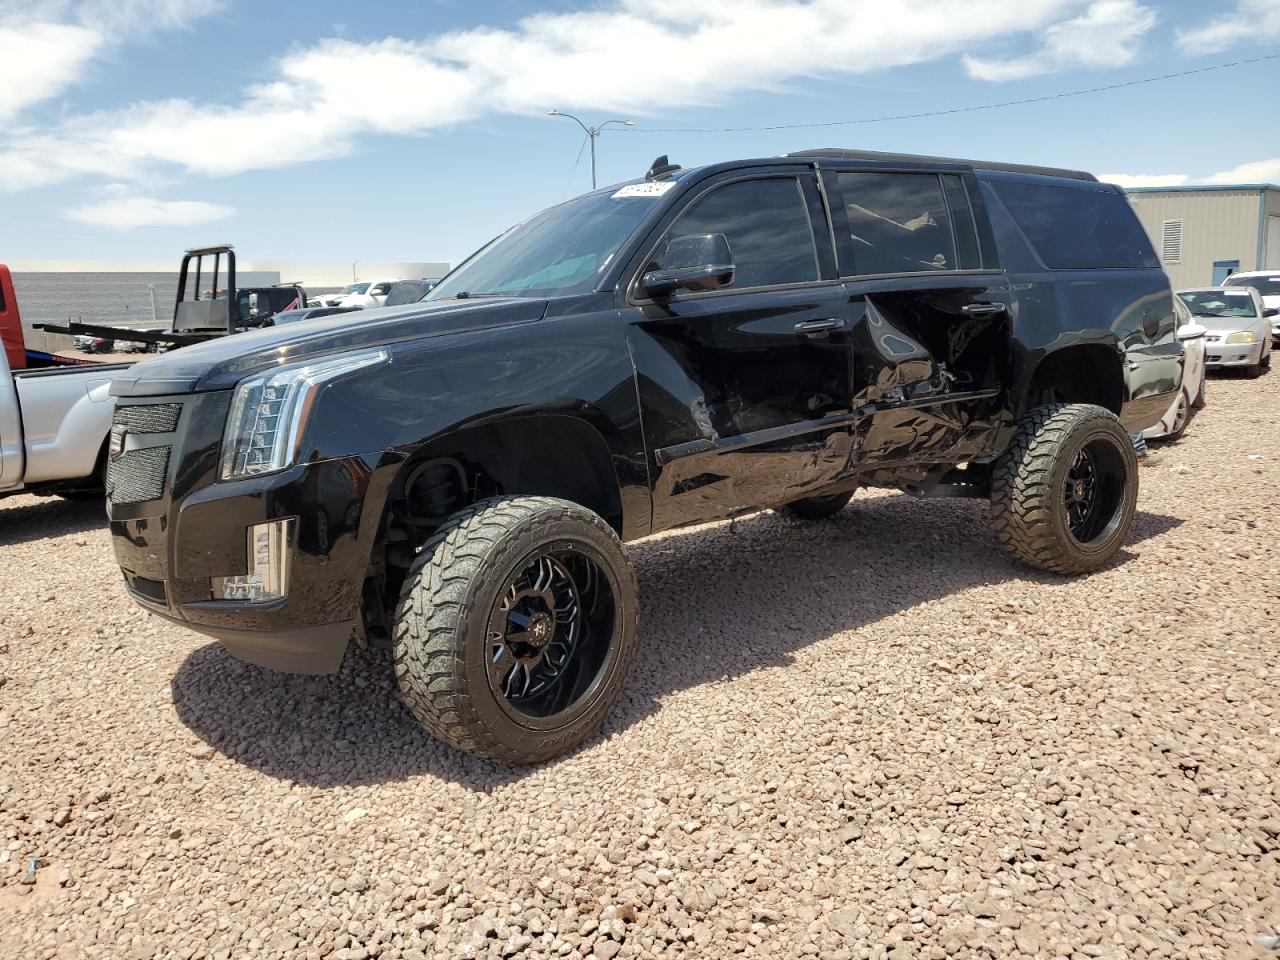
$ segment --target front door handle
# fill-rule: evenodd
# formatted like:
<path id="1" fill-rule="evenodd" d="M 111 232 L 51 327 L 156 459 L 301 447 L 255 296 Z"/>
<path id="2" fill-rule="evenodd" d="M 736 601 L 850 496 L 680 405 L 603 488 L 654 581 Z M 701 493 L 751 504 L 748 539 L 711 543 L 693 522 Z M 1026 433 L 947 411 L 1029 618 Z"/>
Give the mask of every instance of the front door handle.
<path id="1" fill-rule="evenodd" d="M 840 330 L 844 324 L 838 317 L 817 320 L 803 321 L 795 324 L 794 331 L 796 335 L 807 337 L 819 337 Z"/>
<path id="2" fill-rule="evenodd" d="M 962 312 L 970 316 L 991 316 L 1008 313 L 1007 305 L 1003 303 L 972 303 L 962 306 Z"/>

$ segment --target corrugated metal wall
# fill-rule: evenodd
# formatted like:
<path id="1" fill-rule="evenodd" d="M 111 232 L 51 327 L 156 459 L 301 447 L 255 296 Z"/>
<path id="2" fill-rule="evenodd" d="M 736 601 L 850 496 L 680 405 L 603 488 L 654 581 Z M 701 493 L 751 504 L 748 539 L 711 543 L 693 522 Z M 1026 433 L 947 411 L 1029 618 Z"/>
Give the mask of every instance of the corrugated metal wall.
<path id="1" fill-rule="evenodd" d="M 1260 203 L 1259 190 L 1190 191 L 1159 193 L 1129 193 L 1129 199 L 1160 254 L 1164 221 L 1182 220 L 1181 262 L 1164 264 L 1175 289 L 1209 285 L 1213 280 L 1213 264 L 1218 261 L 1239 260 L 1241 271 L 1258 269 L 1258 247 Z"/>
<path id="2" fill-rule="evenodd" d="M 1280 269 L 1280 190 L 1267 190 L 1266 195 L 1266 212 L 1267 218 L 1265 248 L 1263 258 L 1262 269 Z"/>
<path id="3" fill-rule="evenodd" d="M 134 322 L 152 325 L 152 304 L 149 286 L 154 284 L 156 325 L 167 327 L 172 319 L 178 279 L 177 272 L 150 273 L 136 272 L 84 273 L 14 272 L 12 276 L 24 327 L 39 323 L 65 323 L 68 319 L 111 326 Z M 264 286 L 279 282 L 279 274 L 274 272 L 238 272 L 237 286 Z"/>

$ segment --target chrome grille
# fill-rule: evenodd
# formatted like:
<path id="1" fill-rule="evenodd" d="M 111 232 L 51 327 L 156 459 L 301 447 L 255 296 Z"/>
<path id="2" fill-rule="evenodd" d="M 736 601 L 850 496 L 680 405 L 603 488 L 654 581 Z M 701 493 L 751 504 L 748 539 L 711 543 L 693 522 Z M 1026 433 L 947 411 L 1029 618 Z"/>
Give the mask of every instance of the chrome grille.
<path id="1" fill-rule="evenodd" d="M 139 503 L 157 499 L 163 495 L 171 447 L 161 446 L 128 451 L 108 461 L 106 476 L 106 486 L 108 498 L 113 504 L 122 505 Z"/>
<path id="2" fill-rule="evenodd" d="M 135 504 L 157 499 L 163 496 L 172 445 L 145 446 L 130 450 L 126 449 L 128 435 L 151 435 L 171 433 L 177 429 L 182 409 L 182 403 L 156 403 L 152 404 L 117 405 L 113 418 L 110 453 L 107 463 L 105 481 L 108 498 L 112 504 L 121 505 Z"/>
<path id="3" fill-rule="evenodd" d="M 181 404 L 174 403 L 148 404 L 129 406 L 117 406 L 112 424 L 134 434 L 149 434 L 173 432 L 177 426 L 181 411 Z"/>

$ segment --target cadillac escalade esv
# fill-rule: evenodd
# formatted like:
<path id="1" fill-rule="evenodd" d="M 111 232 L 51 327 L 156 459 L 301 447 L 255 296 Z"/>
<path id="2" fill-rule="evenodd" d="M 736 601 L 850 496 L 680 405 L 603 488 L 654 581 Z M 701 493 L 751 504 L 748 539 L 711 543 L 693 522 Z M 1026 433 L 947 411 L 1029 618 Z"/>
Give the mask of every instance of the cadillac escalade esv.
<path id="1" fill-rule="evenodd" d="M 836 514 L 861 486 L 990 499 L 998 538 L 1021 562 L 1066 575 L 1103 566 L 1127 537 L 1139 483 L 1130 435 L 1156 423 L 1180 387 L 1182 363 L 1168 279 L 1123 194 L 1085 172 L 833 149 L 683 170 L 660 158 L 643 179 L 596 191 L 547 210 L 502 234 L 458 267 L 419 304 L 247 333 L 142 362 L 112 384 L 117 403 L 107 474 L 111 533 L 129 594 L 156 613 L 222 641 L 234 655 L 279 671 L 335 672 L 349 643 L 389 642 L 403 699 L 427 729 L 456 747 L 510 763 L 545 760 L 590 736 L 618 696 L 637 640 L 637 587 L 621 544 L 658 532 L 771 507 L 809 521 Z"/>

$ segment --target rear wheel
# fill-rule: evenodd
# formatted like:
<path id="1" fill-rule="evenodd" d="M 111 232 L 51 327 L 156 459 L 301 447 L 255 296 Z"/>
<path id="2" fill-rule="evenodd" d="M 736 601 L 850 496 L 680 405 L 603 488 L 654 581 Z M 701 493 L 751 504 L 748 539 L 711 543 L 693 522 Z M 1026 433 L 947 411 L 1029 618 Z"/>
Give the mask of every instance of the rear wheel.
<path id="1" fill-rule="evenodd" d="M 632 570 L 612 529 L 597 515 L 575 504 L 546 496 L 484 500 L 450 518 L 427 542 L 406 579 L 396 614 L 394 653 L 397 682 L 408 708 L 431 733 L 458 749 L 508 763 L 535 763 L 571 749 L 595 732 L 618 697 L 633 654 L 637 630 L 637 590 Z"/>
<path id="2" fill-rule="evenodd" d="M 805 498 L 791 502 L 780 508 L 781 512 L 797 520 L 815 520 L 829 518 L 842 510 L 852 499 L 855 491 L 847 491 L 841 493 Z"/>
<path id="3" fill-rule="evenodd" d="M 1099 568 L 1112 558 L 1125 540 L 1136 506 L 1138 484 L 1137 461 L 1131 440 L 1115 416 L 1103 408 L 1085 404 L 1053 404 L 1035 408 L 1023 418 L 1011 446 L 994 465 L 991 493 L 997 536 L 1009 551 L 1026 564 L 1056 573 L 1079 574 Z"/>

